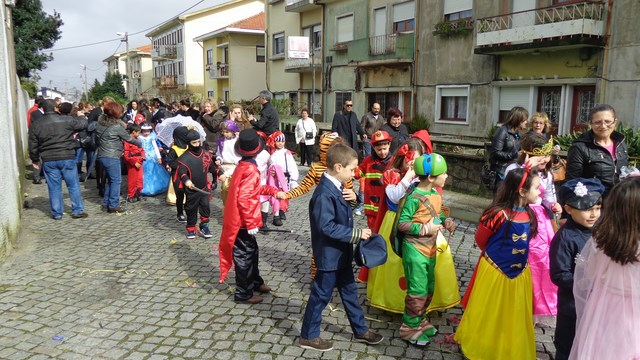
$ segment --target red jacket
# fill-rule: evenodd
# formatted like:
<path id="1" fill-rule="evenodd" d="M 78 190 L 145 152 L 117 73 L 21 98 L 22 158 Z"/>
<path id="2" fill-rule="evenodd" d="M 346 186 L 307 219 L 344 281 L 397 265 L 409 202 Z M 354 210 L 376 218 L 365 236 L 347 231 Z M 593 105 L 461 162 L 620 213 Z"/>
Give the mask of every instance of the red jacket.
<path id="1" fill-rule="evenodd" d="M 233 263 L 233 248 L 239 228 L 245 228 L 249 230 L 262 227 L 262 222 L 260 204 L 260 195 L 270 195 L 275 196 L 279 190 L 274 187 L 266 185 L 260 185 L 260 173 L 254 161 L 248 161 L 244 160 L 239 162 L 233 173 L 228 190 L 227 200 L 224 208 L 223 217 L 223 226 L 219 244 L 220 278 L 220 283 L 224 282 Z"/>
<path id="2" fill-rule="evenodd" d="M 359 166 L 355 175 L 356 179 L 364 178 L 364 206 L 365 214 L 368 219 L 368 224 L 371 228 L 374 225 L 376 217 L 378 213 L 380 203 L 385 200 L 385 188 L 382 177 L 387 165 L 389 157 L 386 159 L 381 159 L 376 156 L 370 155 L 365 158 Z"/>
<path id="3" fill-rule="evenodd" d="M 136 163 L 142 164 L 145 158 L 145 154 L 143 148 L 137 146 L 128 142 L 124 142 L 124 154 L 123 152 L 124 159 L 127 165 L 131 167 L 135 166 Z"/>

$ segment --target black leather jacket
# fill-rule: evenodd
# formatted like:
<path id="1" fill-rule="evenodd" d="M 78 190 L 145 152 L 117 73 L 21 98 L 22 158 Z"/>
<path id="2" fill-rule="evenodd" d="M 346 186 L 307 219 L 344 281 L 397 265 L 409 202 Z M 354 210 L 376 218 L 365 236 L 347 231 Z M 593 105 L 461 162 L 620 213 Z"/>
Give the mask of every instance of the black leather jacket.
<path id="1" fill-rule="evenodd" d="M 266 102 L 263 106 L 262 110 L 260 114 L 260 119 L 257 121 L 253 120 L 251 123 L 255 130 L 262 131 L 267 135 L 270 135 L 275 132 L 279 130 L 279 116 L 274 106 L 270 102 Z"/>
<path id="2" fill-rule="evenodd" d="M 491 170 L 501 173 L 504 173 L 504 165 L 512 161 L 516 160 L 520 147 L 519 143 L 520 135 L 512 130 L 507 128 L 507 126 L 503 125 L 497 128 L 492 140 L 491 145 L 490 158 Z"/>
<path id="3" fill-rule="evenodd" d="M 605 148 L 597 144 L 592 131 L 588 130 L 573 142 L 568 152 L 566 176 L 567 180 L 580 177 L 587 178 L 598 178 L 605 187 L 604 198 L 613 186 L 619 182 L 619 174 L 622 167 L 628 165 L 628 158 L 627 145 L 623 135 L 615 130 L 610 136 L 615 145 L 616 161 Z"/>
<path id="4" fill-rule="evenodd" d="M 105 157 L 112 158 L 118 158 L 122 156 L 124 149 L 123 141 L 125 141 L 140 147 L 142 146 L 141 141 L 132 137 L 125 129 L 124 124 L 120 119 L 115 119 L 103 114 L 99 118 L 97 126 L 95 131 L 98 141 L 97 158 Z"/>
<path id="5" fill-rule="evenodd" d="M 41 157 L 43 161 L 64 160 L 75 159 L 75 149 L 78 145 L 77 141 L 73 138 L 73 133 L 86 129 L 87 125 L 87 118 L 72 117 L 68 115 L 60 115 L 54 112 L 47 112 L 44 116 L 33 122 L 28 133 L 28 147 L 30 159 L 34 162 L 39 162 Z"/>

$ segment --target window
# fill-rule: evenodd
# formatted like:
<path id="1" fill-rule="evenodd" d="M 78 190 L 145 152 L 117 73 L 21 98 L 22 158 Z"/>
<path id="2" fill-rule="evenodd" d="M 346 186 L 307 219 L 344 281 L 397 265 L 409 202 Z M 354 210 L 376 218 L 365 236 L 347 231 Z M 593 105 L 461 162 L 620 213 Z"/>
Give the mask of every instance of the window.
<path id="1" fill-rule="evenodd" d="M 436 112 L 435 116 L 438 122 L 446 122 L 467 123 L 468 115 L 468 107 L 467 107 L 470 88 L 469 86 L 436 86 Z"/>
<path id="2" fill-rule="evenodd" d="M 410 32 L 414 30 L 415 26 L 415 4 L 413 0 L 408 2 L 401 3 L 393 6 L 393 33 L 404 32 Z"/>
<path id="3" fill-rule="evenodd" d="M 208 90 L 207 93 L 207 97 L 209 98 L 213 98 L 214 96 L 214 91 L 212 90 Z"/>
<path id="4" fill-rule="evenodd" d="M 177 43 L 182 43 L 182 29 L 178 29 L 177 32 Z"/>
<path id="5" fill-rule="evenodd" d="M 343 105 L 345 101 L 352 100 L 352 96 L 351 92 L 335 92 L 335 110 L 338 111 L 343 109 Z"/>
<path id="6" fill-rule="evenodd" d="M 183 75 L 183 62 L 181 61 L 179 62 L 178 63 L 178 73 L 179 75 Z"/>
<path id="7" fill-rule="evenodd" d="M 213 50 L 212 48 L 208 48 L 206 52 L 206 65 L 211 65 L 213 62 Z"/>
<path id="8" fill-rule="evenodd" d="M 284 32 L 282 32 L 273 35 L 273 55 L 284 55 L 285 49 Z"/>
<path id="9" fill-rule="evenodd" d="M 336 42 L 341 43 L 351 41 L 354 39 L 354 18 L 353 14 L 349 14 L 341 16 L 336 19 L 336 29 L 337 27 L 336 36 Z"/>
<path id="10" fill-rule="evenodd" d="M 467 19 L 472 17 L 472 10 L 473 0 L 444 0 L 444 19 L 447 21 L 457 21 L 463 19 Z"/>
<path id="11" fill-rule="evenodd" d="M 265 62 L 265 47 L 261 45 L 257 45 L 259 46 L 256 46 L 256 62 Z"/>
<path id="12" fill-rule="evenodd" d="M 303 34 L 302 36 L 308 37 L 310 40 L 310 44 L 314 50 L 317 49 L 321 49 L 322 45 L 322 34 L 321 25 L 314 25 L 304 28 L 303 29 Z"/>

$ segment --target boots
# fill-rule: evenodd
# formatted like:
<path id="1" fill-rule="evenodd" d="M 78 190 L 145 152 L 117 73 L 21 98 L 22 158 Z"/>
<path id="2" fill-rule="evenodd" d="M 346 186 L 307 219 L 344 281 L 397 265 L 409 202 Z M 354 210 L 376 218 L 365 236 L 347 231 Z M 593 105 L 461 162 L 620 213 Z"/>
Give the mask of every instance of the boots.
<path id="1" fill-rule="evenodd" d="M 274 216 L 272 224 L 276 226 L 282 226 L 283 224 L 280 217 L 281 216 L 275 215 Z"/>
<path id="2" fill-rule="evenodd" d="M 268 229 L 267 224 L 268 212 L 261 212 L 262 220 L 262 226 L 259 230 L 263 231 L 264 230 L 269 230 L 269 227 Z"/>
<path id="3" fill-rule="evenodd" d="M 279 210 L 279 215 L 281 220 L 285 220 L 287 219 L 284 211 L 283 210 Z"/>

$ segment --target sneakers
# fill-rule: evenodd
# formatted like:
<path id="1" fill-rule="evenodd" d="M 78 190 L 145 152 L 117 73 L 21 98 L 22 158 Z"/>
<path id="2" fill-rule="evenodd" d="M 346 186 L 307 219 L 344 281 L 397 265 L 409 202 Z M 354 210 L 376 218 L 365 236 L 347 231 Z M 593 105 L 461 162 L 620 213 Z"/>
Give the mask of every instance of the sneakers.
<path id="1" fill-rule="evenodd" d="M 374 345 L 378 344 L 382 342 L 384 338 L 383 336 L 370 330 L 367 330 L 364 334 L 356 335 L 354 337 L 356 342 L 362 342 L 370 345 Z"/>
<path id="2" fill-rule="evenodd" d="M 201 235 L 205 238 L 210 238 L 213 236 L 210 231 L 209 228 L 208 223 L 203 223 L 205 224 L 201 224 L 199 228 L 200 230 Z"/>
<path id="3" fill-rule="evenodd" d="M 196 237 L 196 231 L 194 230 L 190 230 L 192 231 L 187 231 L 186 238 L 189 239 L 195 239 Z"/>
<path id="4" fill-rule="evenodd" d="M 320 351 L 328 351 L 333 349 L 333 343 L 327 340 L 321 339 L 323 338 L 318 337 L 314 339 L 307 339 L 300 337 L 299 340 L 299 345 L 301 348 Z"/>
<path id="5" fill-rule="evenodd" d="M 363 214 L 363 207 L 362 205 L 358 205 L 354 210 L 354 213 L 359 216 L 362 216 Z"/>
<path id="6" fill-rule="evenodd" d="M 407 324 L 402 324 L 399 330 L 400 334 L 400 338 L 414 345 L 419 346 L 424 346 L 429 345 L 430 341 L 429 337 L 435 336 L 437 333 L 437 329 L 427 322 L 425 318 L 422 323 L 416 328 L 412 328 L 406 325 Z"/>
<path id="7" fill-rule="evenodd" d="M 88 216 L 88 214 L 84 212 L 80 213 L 71 215 L 71 218 L 76 219 L 87 218 Z"/>
<path id="8" fill-rule="evenodd" d="M 181 223 L 186 223 L 187 221 L 186 217 L 182 214 L 176 216 L 176 220 Z"/>

